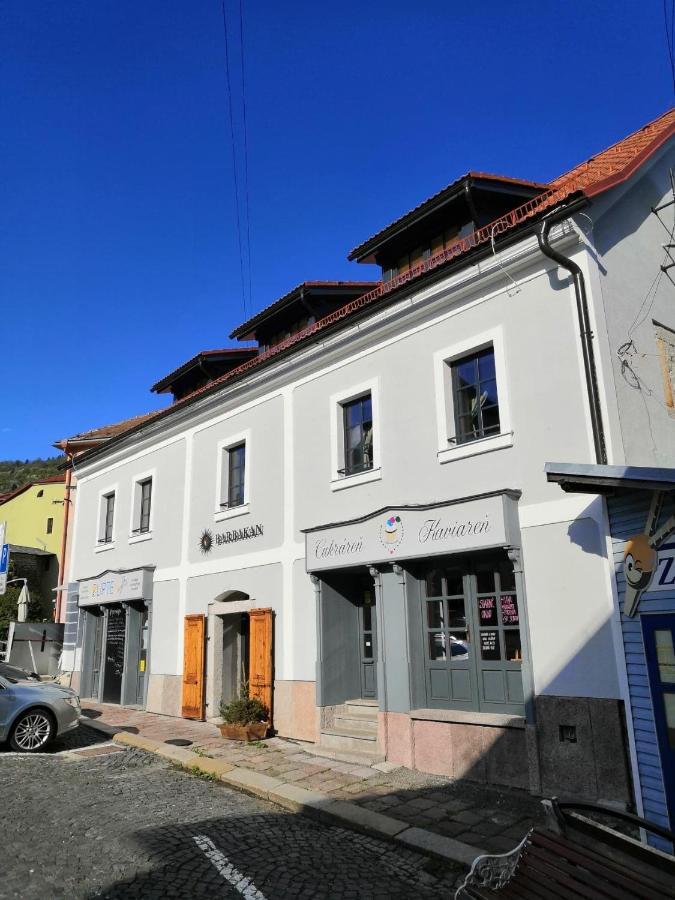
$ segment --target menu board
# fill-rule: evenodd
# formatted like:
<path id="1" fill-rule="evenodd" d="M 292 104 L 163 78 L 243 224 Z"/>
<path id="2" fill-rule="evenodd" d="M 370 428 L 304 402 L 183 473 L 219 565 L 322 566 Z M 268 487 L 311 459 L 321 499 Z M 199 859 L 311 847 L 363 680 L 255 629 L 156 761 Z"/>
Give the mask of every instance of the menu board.
<path id="1" fill-rule="evenodd" d="M 124 668 L 125 648 L 126 612 L 124 607 L 111 606 L 108 611 L 108 615 L 105 650 L 104 678 L 102 702 L 120 702 L 122 678 Z"/>
<path id="2" fill-rule="evenodd" d="M 500 597 L 502 619 L 502 623 L 504 626 L 515 625 L 519 625 L 519 615 L 517 603 L 517 599 L 515 595 L 505 595 Z"/>
<path id="3" fill-rule="evenodd" d="M 480 630 L 480 637 L 481 656 L 483 660 L 498 660 L 501 658 L 498 634 L 497 630 Z"/>
<path id="4" fill-rule="evenodd" d="M 496 597 L 482 597 L 478 599 L 479 618 L 481 626 L 498 626 Z"/>

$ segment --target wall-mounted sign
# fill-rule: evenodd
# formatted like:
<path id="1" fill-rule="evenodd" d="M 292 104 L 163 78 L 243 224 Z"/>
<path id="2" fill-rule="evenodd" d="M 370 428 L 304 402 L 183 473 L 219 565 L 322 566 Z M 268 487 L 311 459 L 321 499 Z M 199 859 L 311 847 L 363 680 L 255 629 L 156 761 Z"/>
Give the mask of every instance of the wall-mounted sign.
<path id="1" fill-rule="evenodd" d="M 653 493 L 644 532 L 636 535 L 627 540 L 624 549 L 623 567 L 626 583 L 624 602 L 624 613 L 630 617 L 636 615 L 642 594 L 646 591 L 673 590 L 675 586 L 675 542 L 666 543 L 667 539 L 675 532 L 675 515 L 671 516 L 658 528 L 666 493 L 657 491 Z"/>
<path id="2" fill-rule="evenodd" d="M 79 581 L 79 606 L 144 599 L 151 599 L 153 574 L 151 569 L 139 569 L 123 572 L 107 572 L 95 578 Z"/>
<path id="3" fill-rule="evenodd" d="M 264 529 L 262 524 L 257 524 L 215 533 L 209 529 L 204 529 L 199 539 L 199 548 L 203 554 L 208 554 L 212 550 L 213 546 L 220 546 L 244 540 L 249 540 L 263 535 Z"/>
<path id="4" fill-rule="evenodd" d="M 347 566 L 399 561 L 403 559 L 453 553 L 491 547 L 520 544 L 516 494 L 502 492 L 462 501 L 426 506 L 392 508 L 383 510 L 363 519 L 306 531 L 306 569 L 310 572 Z"/>

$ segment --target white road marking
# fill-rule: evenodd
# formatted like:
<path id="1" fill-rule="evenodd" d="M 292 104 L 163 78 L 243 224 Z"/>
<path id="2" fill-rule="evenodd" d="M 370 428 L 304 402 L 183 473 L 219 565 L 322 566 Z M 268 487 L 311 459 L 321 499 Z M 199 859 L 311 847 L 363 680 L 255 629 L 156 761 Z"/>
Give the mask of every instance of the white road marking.
<path id="1" fill-rule="evenodd" d="M 248 900 L 266 900 L 265 896 L 257 889 L 253 882 L 237 869 L 222 852 L 218 850 L 211 840 L 206 835 L 198 835 L 193 838 L 197 845 L 219 872 L 223 878 Z"/>

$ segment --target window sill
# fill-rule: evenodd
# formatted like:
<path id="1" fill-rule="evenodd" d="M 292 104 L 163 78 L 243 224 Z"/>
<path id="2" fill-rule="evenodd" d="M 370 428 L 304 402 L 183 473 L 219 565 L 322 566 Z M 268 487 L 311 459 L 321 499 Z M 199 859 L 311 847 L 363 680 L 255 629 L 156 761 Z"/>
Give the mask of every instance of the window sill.
<path id="1" fill-rule="evenodd" d="M 153 532 L 149 531 L 144 533 L 136 535 L 131 535 L 128 540 L 128 544 L 134 544 L 138 543 L 152 539 L 152 533 Z"/>
<path id="2" fill-rule="evenodd" d="M 94 552 L 97 553 L 104 552 L 115 548 L 115 541 L 111 541 L 103 544 L 97 544 L 94 549 Z"/>
<path id="3" fill-rule="evenodd" d="M 214 512 L 214 520 L 216 523 L 249 514 L 250 510 L 249 508 L 250 504 L 247 502 L 238 506 L 227 509 L 219 509 Z"/>
<path id="4" fill-rule="evenodd" d="M 381 468 L 377 467 L 369 470 L 352 475 L 340 476 L 331 480 L 330 485 L 331 491 L 337 491 L 362 484 L 371 482 L 382 479 L 382 474 Z"/>
<path id="5" fill-rule="evenodd" d="M 481 439 L 453 446 L 439 450 L 437 454 L 438 461 L 442 464 L 464 458 L 494 451 L 506 448 L 513 446 L 514 438 L 513 432 L 507 432 Z"/>
<path id="6" fill-rule="evenodd" d="M 514 714 L 488 713 L 472 711 L 445 709 L 416 709 L 409 712 L 410 719 L 477 725 L 495 727 L 525 729 L 525 717 Z"/>

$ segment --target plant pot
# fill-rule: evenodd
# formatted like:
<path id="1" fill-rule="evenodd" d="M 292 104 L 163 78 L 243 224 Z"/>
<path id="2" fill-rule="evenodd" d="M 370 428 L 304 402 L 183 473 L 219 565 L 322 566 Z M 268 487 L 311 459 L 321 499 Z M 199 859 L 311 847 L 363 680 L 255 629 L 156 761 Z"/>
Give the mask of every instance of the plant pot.
<path id="1" fill-rule="evenodd" d="M 223 737 L 230 740 L 249 742 L 257 740 L 261 740 L 266 737 L 269 727 L 269 722 L 258 722 L 245 725 L 229 724 L 219 724 L 218 727 Z"/>

